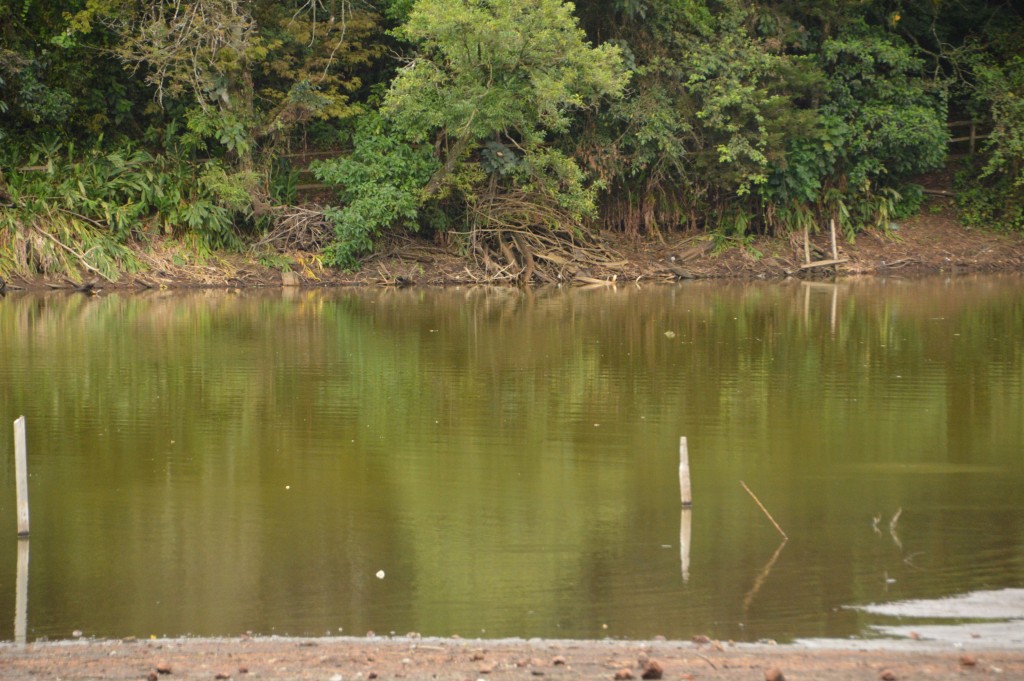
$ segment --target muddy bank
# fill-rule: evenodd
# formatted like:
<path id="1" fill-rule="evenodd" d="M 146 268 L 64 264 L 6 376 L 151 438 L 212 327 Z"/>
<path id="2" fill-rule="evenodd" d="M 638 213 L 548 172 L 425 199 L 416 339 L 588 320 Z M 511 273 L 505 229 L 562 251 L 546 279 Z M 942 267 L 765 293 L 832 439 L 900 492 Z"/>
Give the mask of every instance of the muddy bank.
<path id="1" fill-rule="evenodd" d="M 755 239 L 745 246 L 730 242 L 716 243 L 707 233 L 671 234 L 639 241 L 604 232 L 577 259 L 549 254 L 545 269 L 538 266 L 530 278 L 533 284 L 601 285 L 629 282 L 670 282 L 688 279 L 781 279 L 787 277 L 826 278 L 856 275 L 913 276 L 944 273 L 1024 272 L 1024 235 L 966 229 L 950 208 L 940 202 L 888 233 L 866 231 L 851 242 L 839 238 L 834 259 L 828 232 L 812 235 L 806 253 L 802 235 Z M 460 253 L 457 246 L 408 237 L 379 245 L 378 252 L 365 259 L 359 272 L 345 272 L 321 266 L 314 254 L 295 252 L 280 255 L 273 267 L 261 263 L 257 254 L 218 254 L 198 262 L 175 241 L 163 241 L 139 247 L 138 257 L 147 269 L 111 282 L 88 272 L 76 282 L 63 277 L 12 277 L 7 287 L 36 290 L 77 288 L 93 292 L 103 289 L 145 289 L 183 287 L 336 286 L 520 284 L 524 268 L 515 263 L 478 262 Z M 808 252 L 812 262 L 839 261 L 834 264 L 805 267 Z"/>
<path id="2" fill-rule="evenodd" d="M 977 648 L 969 650 L 921 642 L 889 648 L 865 642 L 823 647 L 800 645 L 730 644 L 700 639 L 696 642 L 648 641 L 481 640 L 398 638 L 333 638 L 301 639 L 244 637 L 236 639 L 199 639 L 86 641 L 0 645 L 0 666 L 4 680 L 19 681 L 41 678 L 82 679 L 261 679 L 268 680 L 437 679 L 443 681 L 552 679 L 556 680 L 638 678 L 738 680 L 807 679 L 829 680 L 916 679 L 950 680 L 974 677 L 1024 679 L 1024 651 Z"/>

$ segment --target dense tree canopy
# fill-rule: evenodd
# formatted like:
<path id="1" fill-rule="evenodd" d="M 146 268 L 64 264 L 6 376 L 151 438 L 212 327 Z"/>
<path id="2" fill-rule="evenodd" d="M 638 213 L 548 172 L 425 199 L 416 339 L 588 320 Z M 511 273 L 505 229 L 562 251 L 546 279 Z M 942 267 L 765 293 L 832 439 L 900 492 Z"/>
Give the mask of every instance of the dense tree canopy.
<path id="1" fill-rule="evenodd" d="M 1024 230 L 1024 15 L 1015 3 L 779 0 L 491 0 L 0 0 L 0 272 L 88 269 L 108 277 L 136 266 L 126 245 L 162 234 L 185 240 L 199 249 L 243 247 L 288 218 L 297 198 L 288 151 L 334 151 L 314 172 L 336 190 L 336 200 L 322 212 L 334 235 L 310 245 L 326 263 L 353 267 L 387 230 L 431 230 L 467 240 L 467 250 L 511 247 L 529 255 L 523 236 L 546 234 L 576 238 L 599 226 L 639 236 L 680 229 L 706 230 L 725 242 L 837 221 L 849 236 L 917 210 L 922 195 L 913 178 L 947 163 L 950 120 L 978 120 L 990 134 L 964 164 L 958 194 L 966 222 Z"/>

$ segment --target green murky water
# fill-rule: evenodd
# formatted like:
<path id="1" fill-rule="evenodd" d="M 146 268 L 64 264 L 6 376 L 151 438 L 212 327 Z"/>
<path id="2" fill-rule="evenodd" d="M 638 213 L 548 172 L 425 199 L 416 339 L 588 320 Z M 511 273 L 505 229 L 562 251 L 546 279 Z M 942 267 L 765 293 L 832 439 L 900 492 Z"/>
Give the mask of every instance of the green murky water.
<path id="1" fill-rule="evenodd" d="M 1024 586 L 1024 279 L 1012 277 L 838 284 L 720 285 L 525 292 L 506 290 L 269 291 L 80 295 L 7 295 L 0 303 L 0 531 L 0 639 L 15 637 L 17 551 L 11 421 L 27 416 L 32 519 L 25 619 L 28 637 L 110 636 L 420 632 L 425 635 L 594 637 L 709 636 L 739 640 L 868 635 L 876 616 L 853 606 Z M 692 514 L 681 518 L 677 472 L 680 435 L 688 436 L 694 499 Z M 743 479 L 790 537 L 786 544 L 740 485 Z M 689 529 L 688 552 L 680 547 L 681 529 Z"/>

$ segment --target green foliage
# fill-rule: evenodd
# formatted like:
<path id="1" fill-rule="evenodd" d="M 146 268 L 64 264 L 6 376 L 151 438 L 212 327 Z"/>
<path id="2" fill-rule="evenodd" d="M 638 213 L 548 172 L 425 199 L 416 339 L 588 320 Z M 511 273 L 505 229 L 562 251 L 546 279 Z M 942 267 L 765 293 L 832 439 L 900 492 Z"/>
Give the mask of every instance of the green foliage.
<path id="1" fill-rule="evenodd" d="M 214 160 L 195 165 L 125 146 L 109 152 L 76 153 L 74 146 L 54 142 L 48 145 L 37 145 L 24 157 L 10 156 L 24 160 L 28 166 L 5 171 L 6 191 L 11 206 L 0 214 L 0 271 L 11 272 L 75 273 L 84 269 L 114 280 L 122 271 L 135 271 L 139 267 L 127 246 L 130 242 L 161 233 L 187 238 L 202 249 L 238 248 L 241 244 L 237 225 L 243 224 L 251 210 L 253 185 L 259 180 L 255 173 L 232 171 Z"/>
<path id="2" fill-rule="evenodd" d="M 694 49 L 689 50 L 682 67 L 689 73 L 685 86 L 686 94 L 694 102 L 693 125 L 703 139 L 697 153 L 695 168 L 719 189 L 740 196 L 749 195 L 757 185 L 765 184 L 771 164 L 782 157 L 782 145 L 787 125 L 797 119 L 788 100 L 791 95 L 782 91 L 780 79 L 784 60 L 766 48 L 762 42 L 747 34 L 741 16 L 727 15 L 721 19 L 715 41 L 695 41 Z"/>
<path id="3" fill-rule="evenodd" d="M 274 252 L 265 252 L 259 254 L 257 258 L 258 262 L 265 267 L 275 269 L 284 272 L 290 272 L 296 263 L 291 258 L 282 254 Z"/>
<path id="4" fill-rule="evenodd" d="M 884 176 L 904 177 L 939 167 L 945 159 L 948 137 L 944 91 L 936 85 L 931 85 L 921 77 L 922 61 L 914 56 L 910 46 L 878 31 L 859 26 L 838 38 L 825 41 L 821 53 L 822 67 L 827 76 L 827 101 L 822 108 L 824 114 L 836 116 L 845 122 L 845 134 L 841 141 L 842 169 L 854 186 L 879 181 Z"/>
<path id="5" fill-rule="evenodd" d="M 804 3 L 780 3 L 767 7 L 734 2 L 708 3 L 697 1 L 648 4 L 645 21 L 623 22 L 618 29 L 637 61 L 636 87 L 627 100 L 599 118 L 587 151 L 613 190 L 604 203 L 605 220 L 635 233 L 684 222 L 734 236 L 737 230 L 787 230 L 838 218 L 850 235 L 868 225 L 885 224 L 895 195 L 910 176 L 942 165 L 947 145 L 945 83 L 925 75 L 924 63 L 910 43 L 895 35 L 890 14 L 883 23 L 873 23 L 874 4 L 811 6 Z"/>
<path id="6" fill-rule="evenodd" d="M 438 202 L 454 196 L 471 204 L 487 182 L 492 190 L 504 184 L 522 195 L 556 203 L 577 220 L 593 213 L 595 190 L 574 160 L 548 144 L 549 134 L 568 131 L 573 111 L 598 103 L 603 96 L 618 96 L 625 82 L 620 53 L 613 47 L 589 47 L 572 14 L 572 7 L 557 0 L 500 1 L 456 0 L 418 0 L 397 34 L 416 44 L 419 53 L 396 77 L 384 100 L 384 121 L 376 115 L 365 115 L 357 131 L 353 155 L 317 165 L 317 177 L 339 187 L 343 207 L 326 211 L 336 228 L 336 239 L 325 255 L 328 263 L 355 268 L 357 256 L 370 250 L 381 230 L 394 226 L 417 230 L 425 215 L 439 216 Z M 443 163 L 424 142 L 435 140 L 442 151 Z"/>
<path id="7" fill-rule="evenodd" d="M 375 112 L 361 118 L 357 125 L 354 141 L 354 151 L 350 156 L 314 163 L 312 168 L 318 180 L 338 187 L 343 207 L 328 209 L 325 213 L 335 226 L 335 240 L 325 252 L 326 264 L 352 269 L 357 267 L 357 257 L 373 249 L 373 240 L 387 227 L 398 226 L 416 230 L 421 202 L 421 190 L 439 165 L 428 147 L 411 145 L 397 136 Z"/>
<path id="8" fill-rule="evenodd" d="M 633 235 L 687 227 L 716 232 L 720 244 L 745 243 L 750 234 L 817 227 L 835 218 L 850 238 L 866 227 L 885 228 L 919 208 L 922 195 L 913 178 L 945 162 L 948 117 L 991 120 L 991 134 L 958 182 L 962 215 L 969 223 L 1024 230 L 1024 20 L 1009 6 L 976 1 L 923 3 L 700 0 L 563 0 L 383 0 L 379 2 L 168 0 L 16 0 L 0 4 L 0 143 L 6 146 L 2 178 L 19 198 L 4 218 L 8 265 L 50 267 L 61 250 L 69 263 L 84 261 L 42 236 L 53 254 L 32 266 L 21 230 L 43 229 L 88 259 L 154 232 L 192 241 L 204 248 L 237 248 L 266 222 L 270 205 L 296 202 L 299 173 L 281 159 L 286 147 L 354 148 L 350 157 L 322 163 L 317 176 L 338 188 L 340 204 L 328 210 L 337 230 L 325 260 L 351 268 L 386 230 L 508 225 L 543 231 L 557 221 L 568 235 L 595 221 Z M 85 232 L 109 240 L 109 247 L 85 248 Z M 44 163 L 46 173 L 17 170 Z M 504 204 L 515 217 L 493 213 Z"/>
<path id="9" fill-rule="evenodd" d="M 956 198 L 961 218 L 967 225 L 988 229 L 994 229 L 1024 231 L 1024 184 L 1007 173 L 990 173 L 983 178 L 979 179 L 988 167 L 979 159 L 975 159 L 962 171 L 957 175 L 956 182 L 958 189 Z"/>
<path id="10" fill-rule="evenodd" d="M 605 213 L 631 233 L 657 230 L 660 223 L 672 227 L 685 221 L 692 225 L 714 225 L 724 213 L 725 203 L 735 204 L 733 213 L 756 212 L 757 194 L 785 158 L 786 141 L 806 130 L 814 116 L 798 108 L 796 100 L 810 87 L 799 60 L 781 52 L 779 42 L 759 36 L 751 29 L 755 11 L 742 3 L 729 2 L 714 6 L 698 1 L 649 4 L 645 21 L 623 26 L 623 39 L 627 41 L 638 66 L 629 99 L 610 108 L 587 141 L 591 155 L 612 189 L 604 205 Z M 630 197 L 630 206 L 622 206 L 623 197 Z"/>
<path id="11" fill-rule="evenodd" d="M 214 139 L 228 151 L 241 156 L 247 156 L 251 151 L 253 142 L 251 137 L 249 128 L 241 118 L 233 112 L 229 111 L 221 112 L 207 108 L 196 107 L 189 110 L 186 117 L 188 130 L 197 135 L 197 140 L 209 138 Z"/>
<path id="12" fill-rule="evenodd" d="M 993 125 L 992 130 L 981 152 L 957 178 L 959 207 L 964 220 L 968 225 L 1024 231 L 1024 50 L 1019 41 L 1012 42 L 998 41 L 1010 53 L 998 62 L 990 55 L 971 55 L 971 65 L 975 78 L 974 103 L 990 112 Z M 1024 21 L 1019 20 L 1005 29 L 1011 33 L 1024 29 Z"/>
<path id="13" fill-rule="evenodd" d="M 398 131 L 416 143 L 434 139 L 443 141 L 444 168 L 426 189 L 427 197 L 454 187 L 470 202 L 487 176 L 504 178 L 512 186 L 530 191 L 537 189 L 557 203 L 576 206 L 575 213 L 591 212 L 592 195 L 585 185 L 586 176 L 570 158 L 552 149 L 550 135 L 569 131 L 573 113 L 620 95 L 627 81 L 619 48 L 606 44 L 595 48 L 587 43 L 569 5 L 557 0 L 418 0 L 398 34 L 417 45 L 418 55 L 397 75 L 385 99 L 384 112 Z M 516 151 L 504 158 L 496 155 L 502 148 Z"/>
<path id="14" fill-rule="evenodd" d="M 294 205 L 297 200 L 298 188 L 300 173 L 285 159 L 276 159 L 270 172 L 269 185 L 270 198 L 276 205 Z"/>
<path id="15" fill-rule="evenodd" d="M 545 131 L 558 132 L 568 130 L 571 110 L 597 104 L 601 97 L 618 95 L 625 84 L 619 49 L 606 44 L 596 48 L 588 45 L 572 14 L 572 6 L 557 0 L 418 0 L 399 35 L 419 46 L 419 55 L 395 78 L 384 107 L 399 128 L 415 139 L 425 139 L 439 129 L 456 138 L 484 139 L 497 133 L 512 133 L 529 145 L 542 142 Z"/>
<path id="16" fill-rule="evenodd" d="M 139 178 L 133 171 L 144 160 L 140 154 L 114 155 L 81 163 L 70 161 L 75 149 L 55 144 L 47 148 L 37 146 L 27 158 L 34 166 L 29 170 L 13 170 L 5 174 L 10 207 L 0 212 L 0 272 L 7 274 L 18 272 L 60 273 L 77 278 L 83 274 L 94 273 L 111 280 L 116 279 L 121 271 L 135 271 L 139 265 L 123 243 L 141 214 L 140 204 L 127 198 L 140 187 Z"/>

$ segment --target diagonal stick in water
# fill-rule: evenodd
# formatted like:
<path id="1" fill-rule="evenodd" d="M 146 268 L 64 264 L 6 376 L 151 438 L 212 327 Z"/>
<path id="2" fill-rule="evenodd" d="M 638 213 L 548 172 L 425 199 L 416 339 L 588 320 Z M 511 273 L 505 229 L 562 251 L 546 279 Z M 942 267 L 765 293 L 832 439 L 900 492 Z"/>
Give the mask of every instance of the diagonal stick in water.
<path id="1" fill-rule="evenodd" d="M 757 497 L 741 479 L 740 483 L 757 504 L 784 539 L 788 540 L 788 537 Z"/>

